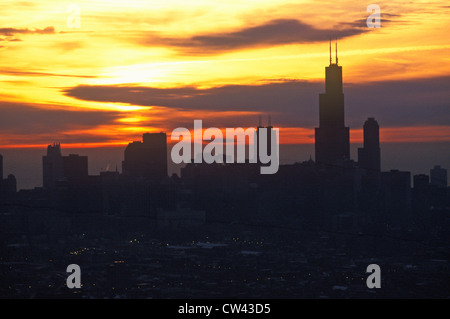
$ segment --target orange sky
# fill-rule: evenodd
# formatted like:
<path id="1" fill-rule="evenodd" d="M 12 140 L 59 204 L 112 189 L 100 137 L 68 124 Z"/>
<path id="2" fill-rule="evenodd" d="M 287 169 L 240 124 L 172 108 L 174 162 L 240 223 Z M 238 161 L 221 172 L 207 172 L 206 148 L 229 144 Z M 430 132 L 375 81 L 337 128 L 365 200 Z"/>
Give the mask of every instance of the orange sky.
<path id="1" fill-rule="evenodd" d="M 164 131 L 169 133 L 180 124 L 200 119 L 217 125 L 241 118 L 254 118 L 256 124 L 258 116 L 268 114 L 257 106 L 241 109 L 207 106 L 197 109 L 114 100 L 109 101 L 68 94 L 75 87 L 146 87 L 165 92 L 175 88 L 195 88 L 202 94 L 210 94 L 215 87 L 252 86 L 293 80 L 308 83 L 324 83 L 324 68 L 328 63 L 328 37 L 339 36 L 339 62 L 343 66 L 345 85 L 367 85 L 416 80 L 438 79 L 450 75 L 450 42 L 448 38 L 450 8 L 447 1 L 378 1 L 382 17 L 382 28 L 369 29 L 365 24 L 369 2 L 353 1 L 272 0 L 220 1 L 141 0 L 27 1 L 2 0 L 2 13 L 0 20 L 0 148 L 21 147 L 41 147 L 56 141 L 71 147 L 96 147 L 104 145 L 124 145 L 133 140 L 139 140 L 143 132 Z M 411 141 L 450 141 L 450 125 L 432 120 L 422 120 L 420 114 L 411 113 L 418 121 L 380 123 L 382 142 Z M 280 126 L 280 143 L 314 143 L 314 125 L 289 121 L 289 114 L 279 114 L 275 126 Z M 359 127 L 352 126 L 351 142 L 361 143 L 363 121 Z M 444 100 L 448 111 L 449 91 L 432 97 L 439 102 Z M 318 107 L 318 98 L 308 106 L 314 112 Z M 180 99 L 180 106 L 186 97 L 176 94 L 172 99 Z M 65 115 L 63 124 L 55 125 L 61 117 Z M 420 93 L 424 101 L 435 102 Z M 284 105 L 274 105 L 274 113 Z M 394 110 L 392 117 L 403 116 Z M 78 8 L 80 26 L 76 25 Z M 373 100 L 381 96 L 366 96 Z M 390 92 L 389 101 L 396 92 Z M 433 113 L 434 104 L 428 106 Z M 53 116 L 51 122 L 46 114 Z M 366 115 L 378 117 L 376 113 Z M 165 95 L 166 102 L 171 95 Z"/>

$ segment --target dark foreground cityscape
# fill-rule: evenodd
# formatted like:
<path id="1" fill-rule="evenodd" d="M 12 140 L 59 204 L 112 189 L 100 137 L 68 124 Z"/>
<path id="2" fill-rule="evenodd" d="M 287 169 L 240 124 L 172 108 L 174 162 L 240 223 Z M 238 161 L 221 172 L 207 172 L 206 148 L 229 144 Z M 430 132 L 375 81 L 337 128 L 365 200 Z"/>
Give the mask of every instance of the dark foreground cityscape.
<path id="1" fill-rule="evenodd" d="M 319 96 L 319 126 L 315 132 L 315 160 L 281 166 L 274 175 L 260 175 L 260 163 L 211 164 L 195 163 L 184 165 L 180 175 L 168 176 L 167 137 L 165 133 L 146 133 L 143 140 L 131 143 L 125 149 L 122 170 L 88 175 L 88 157 L 74 154 L 63 156 L 60 144 L 49 145 L 43 160 L 43 187 L 17 191 L 13 174 L 4 178 L 1 164 L 0 247 L 0 298 L 191 298 L 441 298 L 450 298 L 450 195 L 446 169 L 437 165 L 430 169 L 430 175 L 414 175 L 400 170 L 380 171 L 379 125 L 372 116 L 364 124 L 364 144 L 358 151 L 358 161 L 350 159 L 349 129 L 344 122 L 344 100 L 341 65 L 331 63 L 326 69 L 325 92 Z M 81 289 L 69 289 L 66 285 L 66 266 L 77 263 L 81 269 Z M 368 289 L 366 267 L 375 263 L 381 268 L 381 288 Z"/>

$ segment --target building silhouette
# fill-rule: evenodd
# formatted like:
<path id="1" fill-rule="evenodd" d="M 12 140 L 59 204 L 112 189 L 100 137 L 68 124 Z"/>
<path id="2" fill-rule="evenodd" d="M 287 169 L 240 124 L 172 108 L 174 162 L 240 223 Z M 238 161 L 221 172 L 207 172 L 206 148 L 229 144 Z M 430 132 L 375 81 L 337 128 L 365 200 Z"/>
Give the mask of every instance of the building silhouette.
<path id="1" fill-rule="evenodd" d="M 51 145 L 48 145 L 47 150 L 47 155 L 43 157 L 43 188 L 52 188 L 56 187 L 57 182 L 64 180 L 64 175 L 63 158 L 61 152 L 61 148 L 59 143 L 55 143 Z"/>
<path id="2" fill-rule="evenodd" d="M 77 154 L 69 154 L 69 156 L 63 156 L 63 173 L 65 178 L 70 182 L 74 182 L 82 180 L 88 177 L 88 156 L 81 156 Z"/>
<path id="3" fill-rule="evenodd" d="M 3 172 L 3 157 L 0 153 L 0 198 L 7 198 L 13 195 L 17 192 L 17 184 L 15 176 L 13 174 L 9 174 L 6 179 L 2 178 L 4 177 Z"/>
<path id="4" fill-rule="evenodd" d="M 325 78 L 325 93 L 319 95 L 319 127 L 315 129 L 315 143 L 316 163 L 331 165 L 340 165 L 350 157 L 349 127 L 345 127 L 344 114 L 344 100 L 342 74 L 342 67 L 338 65 L 337 48 L 336 43 L 336 63 L 332 63 L 331 50 L 331 42 L 330 44 L 330 65 L 326 67 Z"/>
<path id="5" fill-rule="evenodd" d="M 379 126 L 376 120 L 372 118 L 368 118 L 363 127 L 364 135 L 364 141 L 363 148 L 358 148 L 358 162 L 359 166 L 369 172 L 379 172 L 381 168 L 380 144 L 379 137 Z"/>
<path id="6" fill-rule="evenodd" d="M 9 174 L 7 178 L 2 180 L 1 183 L 1 192 L 2 192 L 4 196 L 10 196 L 14 195 L 17 191 L 17 185 L 16 178 L 13 174 Z"/>
<path id="7" fill-rule="evenodd" d="M 320 95 L 320 126 L 316 130 L 316 159 L 281 165 L 275 174 L 260 174 L 261 161 L 206 163 L 191 162 L 180 168 L 180 176 L 167 177 L 167 139 L 165 133 L 146 133 L 142 140 L 130 143 L 123 150 L 122 174 L 117 169 L 88 176 L 88 157 L 74 154 L 62 157 L 60 144 L 47 145 L 47 155 L 42 158 L 44 187 L 16 192 L 15 176 L 11 175 L 3 179 L 3 159 L 0 154 L 0 262 L 1 293 L 7 297 L 30 297 L 133 298 L 153 298 L 256 297 L 260 298 L 359 297 L 407 296 L 448 297 L 448 285 L 442 278 L 448 278 L 447 260 L 450 240 L 450 189 L 447 185 L 447 171 L 439 165 L 430 170 L 430 175 L 414 175 L 411 189 L 411 172 L 395 170 L 380 172 L 379 126 L 375 118 L 368 118 L 364 125 L 364 146 L 358 149 L 358 163 L 351 160 L 349 154 L 349 128 L 344 125 L 344 97 L 342 89 L 342 68 L 330 58 L 330 65 L 326 69 L 326 92 Z M 64 287 L 65 276 L 55 276 L 55 270 L 72 263 L 84 265 L 83 272 L 96 280 L 75 293 Z M 383 282 L 394 289 L 368 291 L 360 271 L 373 262 L 389 266 Z M 259 123 L 254 140 L 267 147 L 268 155 L 275 151 L 271 144 L 272 124 Z"/>
<path id="8" fill-rule="evenodd" d="M 410 213 L 411 207 L 411 173 L 407 171 L 401 171 L 394 169 L 387 172 L 381 172 L 382 187 L 384 211 L 389 215 L 391 220 L 402 224 L 405 222 L 405 218 Z"/>
<path id="9" fill-rule="evenodd" d="M 417 190 L 423 191 L 428 189 L 430 184 L 429 180 L 429 176 L 424 174 L 418 174 L 413 176 L 413 187 L 416 191 Z"/>
<path id="10" fill-rule="evenodd" d="M 147 133 L 143 134 L 143 141 L 136 141 L 129 143 L 124 152 L 124 160 L 122 163 L 122 172 L 127 177 L 136 178 L 140 177 L 152 181 L 159 182 L 168 176 L 167 164 L 167 138 L 166 133 L 160 132 L 162 133 Z"/>
<path id="11" fill-rule="evenodd" d="M 72 183 L 83 181 L 88 177 L 88 157 L 75 154 L 71 154 L 68 156 L 62 156 L 61 147 L 60 143 L 56 143 L 47 146 L 47 155 L 43 157 L 43 188 L 50 188 L 50 189 L 67 182 Z"/>
<path id="12" fill-rule="evenodd" d="M 435 165 L 433 169 L 430 170 L 430 183 L 435 186 L 444 188 L 447 187 L 447 170 L 443 168 L 442 169 L 439 165 Z"/>

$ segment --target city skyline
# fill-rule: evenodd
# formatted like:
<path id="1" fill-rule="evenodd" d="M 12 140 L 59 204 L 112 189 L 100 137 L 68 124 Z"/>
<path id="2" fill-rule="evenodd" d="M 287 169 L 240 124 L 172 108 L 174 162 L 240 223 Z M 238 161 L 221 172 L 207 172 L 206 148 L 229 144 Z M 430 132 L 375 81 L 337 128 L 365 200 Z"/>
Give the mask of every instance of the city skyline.
<path id="1" fill-rule="evenodd" d="M 425 4 L 399 1 L 356 5 L 349 1 L 226 1 L 194 0 L 187 5 L 180 0 L 158 1 L 83 0 L 63 4 L 48 0 L 34 2 L 6 0 L 0 27 L 0 282 L 0 298 L 151 299 L 170 299 L 185 306 L 175 308 L 184 313 L 193 299 L 260 299 L 275 309 L 274 299 L 385 298 L 448 298 L 450 227 L 450 122 L 448 102 L 450 98 L 450 46 L 445 38 L 450 8 L 443 0 Z M 381 25 L 373 26 L 368 15 L 381 9 Z M 226 304 L 216 309 L 210 306 L 207 314 L 227 310 Z M 173 308 L 164 306 L 169 315 Z"/>
<path id="2" fill-rule="evenodd" d="M 332 53 L 332 45 L 330 39 L 329 48 L 330 52 L 329 65 L 325 67 L 325 91 L 319 95 L 319 126 L 315 130 L 315 140 L 314 161 L 313 154 L 309 155 L 309 160 L 319 166 L 342 167 L 359 167 L 373 177 L 381 172 L 380 126 L 374 117 L 368 117 L 363 126 L 363 137 L 362 148 L 358 148 L 356 157 L 350 156 L 350 128 L 345 125 L 346 121 L 344 95 L 343 67 L 338 63 L 338 44 L 336 39 L 334 63 Z M 145 132 L 139 141 L 130 141 L 123 152 L 123 159 L 120 173 L 116 162 L 115 173 L 120 174 L 127 178 L 143 178 L 154 181 L 161 181 L 173 174 L 181 175 L 183 165 L 178 165 L 177 170 L 173 171 L 174 162 L 172 150 L 168 149 L 169 140 L 166 132 Z M 100 169 L 99 174 L 89 174 L 88 156 L 70 153 L 67 157 L 62 155 L 60 143 L 55 142 L 47 146 L 47 154 L 42 157 L 42 185 L 44 189 L 53 189 L 62 181 L 69 182 L 86 179 L 90 176 L 99 176 L 110 171 L 109 164 L 106 170 Z M 187 159 L 194 159 L 200 155 L 203 148 L 210 143 L 216 144 L 215 139 L 209 142 L 202 139 L 207 129 L 200 127 L 200 133 L 194 122 L 194 134 L 185 128 L 177 128 L 188 131 L 191 138 L 189 150 L 193 147 L 193 151 Z M 258 129 L 265 127 L 259 115 L 259 124 L 253 136 L 249 135 L 245 144 L 257 142 L 259 138 Z M 17 190 L 17 183 L 14 174 L 9 174 L 8 179 L 5 183 Z M 406 171 L 409 175 L 409 184 L 415 181 L 417 176 L 426 176 L 423 171 L 418 174 L 414 171 L 412 180 L 410 171 Z M 240 139 L 237 136 L 244 134 L 244 130 L 239 128 L 243 132 L 235 133 L 237 140 L 233 141 L 235 151 Z M 223 147 L 220 157 L 225 156 L 226 145 L 230 143 L 226 138 L 223 142 Z M 383 174 L 398 171 L 398 167 L 389 167 Z M 271 116 L 269 114 L 267 125 L 272 130 Z M 197 150 L 197 155 L 195 145 L 201 140 L 200 146 Z M 3 157 L 1 157 L 2 173 L 3 177 Z M 433 163 L 434 168 L 441 166 Z M 281 163 L 289 166 L 293 163 Z M 253 152 L 258 152 L 258 146 Z M 279 165 L 279 155 L 276 165 Z M 40 185 L 33 185 L 37 189 Z M 269 154 L 271 153 L 268 141 Z M 433 175 L 430 169 L 430 176 Z"/>

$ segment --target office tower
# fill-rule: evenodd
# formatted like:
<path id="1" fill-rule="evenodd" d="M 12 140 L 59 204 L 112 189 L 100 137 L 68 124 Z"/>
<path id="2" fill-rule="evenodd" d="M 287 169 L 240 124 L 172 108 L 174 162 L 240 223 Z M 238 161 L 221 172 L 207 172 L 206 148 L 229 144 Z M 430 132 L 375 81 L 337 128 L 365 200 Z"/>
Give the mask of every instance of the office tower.
<path id="1" fill-rule="evenodd" d="M 337 47 L 336 43 L 336 63 L 332 63 L 331 50 L 331 42 L 330 44 L 330 65 L 326 67 L 325 82 L 325 93 L 319 95 L 319 127 L 315 129 L 315 143 L 316 163 L 332 165 L 337 165 L 350 158 L 349 128 L 345 126 L 344 115 L 344 100 L 342 76 L 342 67 L 338 65 Z"/>
<path id="2" fill-rule="evenodd" d="M 380 148 L 379 135 L 379 126 L 377 122 L 374 118 L 368 118 L 363 127 L 364 135 L 364 141 L 363 148 L 358 148 L 358 162 L 360 167 L 367 170 L 367 172 L 379 172 L 381 168 Z"/>
<path id="3" fill-rule="evenodd" d="M 431 184 L 432 185 L 439 187 L 447 187 L 447 170 L 443 168 L 442 169 L 439 165 L 435 165 L 433 169 L 430 170 L 430 174 Z"/>
<path id="4" fill-rule="evenodd" d="M 125 176 L 134 177 L 142 177 L 149 180 L 156 181 L 160 181 L 168 175 L 167 166 L 167 139 L 166 134 L 161 132 L 162 133 L 145 133 L 143 136 L 143 142 L 137 141 L 128 144 L 124 153 L 124 160 L 122 163 L 122 171 Z"/>
<path id="5" fill-rule="evenodd" d="M 69 182 L 78 181 L 82 180 L 88 177 L 88 156 L 82 156 L 75 154 L 71 154 L 68 156 L 63 156 L 63 172 L 64 176 Z"/>
<path id="6" fill-rule="evenodd" d="M 43 188 L 52 188 L 56 186 L 56 182 L 64 179 L 64 175 L 63 158 L 62 159 L 60 144 L 55 142 L 53 145 L 48 145 L 47 151 L 47 155 L 43 157 Z"/>

